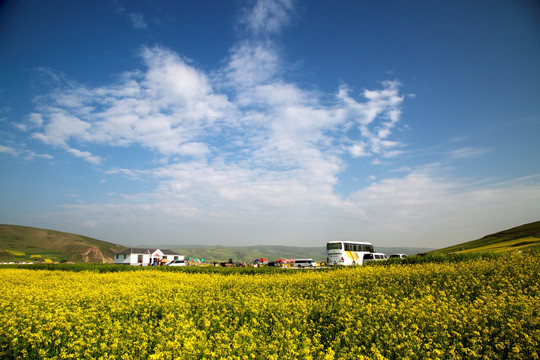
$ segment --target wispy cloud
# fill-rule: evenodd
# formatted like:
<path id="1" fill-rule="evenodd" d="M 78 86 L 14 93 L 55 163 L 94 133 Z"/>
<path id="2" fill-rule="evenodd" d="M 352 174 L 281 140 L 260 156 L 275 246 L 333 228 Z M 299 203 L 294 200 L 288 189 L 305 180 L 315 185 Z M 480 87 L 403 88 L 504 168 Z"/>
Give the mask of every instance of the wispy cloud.
<path id="1" fill-rule="evenodd" d="M 268 36 L 280 33 L 285 26 L 288 25 L 294 13 L 295 1 L 293 0 L 283 0 L 269 1 L 257 0 L 252 8 L 247 8 L 240 19 L 240 23 L 245 26 L 248 32 L 255 36 Z"/>
<path id="2" fill-rule="evenodd" d="M 472 158 L 476 158 L 481 156 L 488 152 L 488 150 L 483 148 L 468 146 L 464 147 L 451 151 L 450 156 L 451 158 L 455 159 Z"/>
<path id="3" fill-rule="evenodd" d="M 30 161 L 36 159 L 42 159 L 49 160 L 53 159 L 53 156 L 49 154 L 43 154 L 37 153 L 29 149 L 18 146 L 12 146 L 4 145 L 0 144 L 0 155 L 7 155 L 13 157 L 23 158 L 25 160 Z"/>
<path id="4" fill-rule="evenodd" d="M 89 152 L 87 151 L 83 151 L 73 148 L 69 148 L 69 147 L 65 150 L 69 153 L 78 158 L 81 158 L 90 163 L 95 165 L 99 165 L 102 161 L 101 157 L 93 155 Z"/>
<path id="5" fill-rule="evenodd" d="M 147 27 L 147 23 L 146 23 L 142 14 L 137 12 L 138 13 L 134 12 L 127 14 L 127 15 L 135 29 L 146 29 Z"/>
<path id="6" fill-rule="evenodd" d="M 134 29 L 147 29 L 148 27 L 143 14 L 139 11 L 127 12 L 126 8 L 122 6 L 118 6 L 118 3 L 115 12 L 117 13 L 127 17 Z"/>
<path id="7" fill-rule="evenodd" d="M 18 152 L 13 148 L 9 146 L 1 145 L 0 146 L 0 154 L 5 154 L 13 156 L 18 156 Z"/>

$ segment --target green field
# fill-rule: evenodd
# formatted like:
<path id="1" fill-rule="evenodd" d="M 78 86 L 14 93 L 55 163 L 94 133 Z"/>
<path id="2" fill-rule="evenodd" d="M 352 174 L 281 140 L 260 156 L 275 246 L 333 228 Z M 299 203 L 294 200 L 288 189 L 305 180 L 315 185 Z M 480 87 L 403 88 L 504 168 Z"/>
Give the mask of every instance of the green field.
<path id="1" fill-rule="evenodd" d="M 4 290 L 0 302 L 0 358 L 9 359 L 334 359 L 538 359 L 540 339 L 540 254 L 535 251 L 497 253 L 486 257 L 467 254 L 434 255 L 433 259 L 446 257 L 445 261 L 414 264 L 388 263 L 384 266 L 341 267 L 323 270 L 290 270 L 271 268 L 246 269 L 201 267 L 205 272 L 192 273 L 189 269 L 147 268 L 98 264 L 64 264 L 36 266 L 0 267 L 0 287 Z"/>

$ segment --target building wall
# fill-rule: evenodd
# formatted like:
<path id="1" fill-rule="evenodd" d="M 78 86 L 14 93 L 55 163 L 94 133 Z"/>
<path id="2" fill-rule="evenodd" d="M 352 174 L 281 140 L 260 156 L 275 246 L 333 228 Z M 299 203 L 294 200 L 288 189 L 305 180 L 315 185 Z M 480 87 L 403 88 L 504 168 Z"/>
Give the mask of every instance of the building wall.
<path id="1" fill-rule="evenodd" d="M 165 255 L 160 251 L 155 251 L 152 255 L 144 254 L 136 254 L 138 253 L 115 255 L 114 258 L 114 263 L 117 264 L 145 266 L 151 265 L 152 259 L 165 259 L 169 261 L 175 260 L 175 258 L 180 260 L 184 260 L 184 255 Z M 139 260 L 139 255 L 142 255 L 142 264 Z"/>
<path id="2" fill-rule="evenodd" d="M 131 264 L 131 254 L 122 254 L 118 255 L 118 254 L 114 256 L 114 263 L 117 264 L 124 264 L 128 265 Z"/>

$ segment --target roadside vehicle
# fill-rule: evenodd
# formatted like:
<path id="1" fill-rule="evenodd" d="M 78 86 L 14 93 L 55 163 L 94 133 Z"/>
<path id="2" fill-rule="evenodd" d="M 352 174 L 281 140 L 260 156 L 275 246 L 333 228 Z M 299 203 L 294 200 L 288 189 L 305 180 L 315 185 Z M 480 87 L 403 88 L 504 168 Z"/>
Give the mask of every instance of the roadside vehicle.
<path id="1" fill-rule="evenodd" d="M 362 265 L 364 254 L 374 253 L 373 245 L 369 242 L 338 241 L 331 241 L 327 243 L 327 266 L 344 265 Z"/>
<path id="2" fill-rule="evenodd" d="M 186 264 L 185 260 L 174 260 L 166 264 L 166 266 L 186 266 Z"/>
<path id="3" fill-rule="evenodd" d="M 316 262 L 313 261 L 313 259 L 295 259 L 294 267 L 295 266 L 299 268 L 306 267 L 315 267 L 317 266 Z"/>
<path id="4" fill-rule="evenodd" d="M 407 257 L 407 255 L 405 254 L 393 254 L 388 258 L 398 258 L 403 259 Z"/>
<path id="5" fill-rule="evenodd" d="M 363 262 L 376 261 L 383 261 L 387 260 L 387 256 L 383 253 L 369 253 L 363 255 Z"/>

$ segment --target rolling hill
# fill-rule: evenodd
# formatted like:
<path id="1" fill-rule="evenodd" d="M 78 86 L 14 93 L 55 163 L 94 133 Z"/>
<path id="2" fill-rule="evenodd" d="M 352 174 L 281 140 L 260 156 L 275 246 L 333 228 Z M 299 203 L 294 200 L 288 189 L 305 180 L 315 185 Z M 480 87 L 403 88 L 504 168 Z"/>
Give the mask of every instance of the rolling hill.
<path id="1" fill-rule="evenodd" d="M 51 230 L 22 226 L 0 224 L 0 261 L 43 261 L 60 262 L 64 261 L 77 262 L 88 262 L 109 263 L 113 263 L 113 254 L 126 248 L 123 246 L 79 235 Z"/>
<path id="2" fill-rule="evenodd" d="M 532 249 L 540 249 L 540 221 L 537 221 L 485 236 L 479 239 L 455 245 L 430 252 L 430 254 L 438 254 L 462 252 L 497 251 Z"/>
<path id="3" fill-rule="evenodd" d="M 174 250 L 188 257 L 202 258 L 208 261 L 214 261 L 219 262 L 231 259 L 235 262 L 251 262 L 255 259 L 259 259 L 262 257 L 269 260 L 304 258 L 311 258 L 317 261 L 322 261 L 326 259 L 326 254 L 323 248 L 319 247 L 304 247 L 282 246 L 259 245 L 255 246 L 238 247 L 226 246 L 205 246 L 177 247 Z"/>

